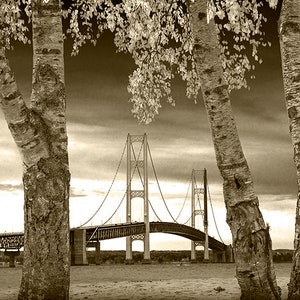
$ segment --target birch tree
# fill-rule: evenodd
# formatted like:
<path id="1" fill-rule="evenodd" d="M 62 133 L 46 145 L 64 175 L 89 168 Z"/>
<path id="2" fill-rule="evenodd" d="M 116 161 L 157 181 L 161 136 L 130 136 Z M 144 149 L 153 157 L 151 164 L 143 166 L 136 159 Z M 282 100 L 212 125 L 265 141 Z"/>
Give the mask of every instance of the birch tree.
<path id="1" fill-rule="evenodd" d="M 65 96 L 62 23 L 61 4 L 59 0 L 32 0 L 31 4 L 27 1 L 22 1 L 27 13 L 32 19 L 33 70 L 32 77 L 32 92 L 30 106 L 27 106 L 19 90 L 8 60 L 5 55 L 7 49 L 11 48 L 10 37 L 26 42 L 26 27 L 20 16 L 20 1 L 8 0 L 0 2 L 1 23 L 0 30 L 0 91 L 1 107 L 11 133 L 22 156 L 23 166 L 24 206 L 24 261 L 21 284 L 18 299 L 68 299 L 69 287 L 69 186 L 70 176 L 68 164 L 67 141 L 65 118 Z"/>
<path id="2" fill-rule="evenodd" d="M 299 157 L 299 105 L 300 93 L 299 91 L 300 81 L 299 77 L 300 71 L 300 5 L 299 1 L 295 1 L 283 0 L 279 22 L 279 32 L 281 53 L 283 76 L 286 104 L 290 125 L 290 133 L 294 149 L 294 160 L 297 172 L 298 192 L 296 204 L 295 232 L 294 243 L 294 249 L 293 264 L 289 286 L 289 292 L 288 299 L 300 299 L 300 245 L 299 241 L 300 235 L 300 215 L 299 211 L 300 207 L 300 198 L 299 194 L 300 188 Z M 244 72 L 250 69 L 249 60 L 244 56 L 240 54 L 243 49 L 243 41 L 248 40 L 244 33 L 247 35 L 248 30 L 244 28 L 237 31 L 235 26 L 225 24 L 226 29 L 233 31 L 233 40 L 240 42 L 235 48 L 235 54 L 229 51 L 225 41 L 225 47 L 222 47 L 223 53 L 223 64 L 227 67 L 227 71 L 233 68 L 243 71 L 239 72 L 232 72 L 232 70 L 228 73 L 239 75 L 234 77 L 238 79 L 238 85 L 245 82 Z M 229 4 L 229 16 L 230 12 L 230 6 L 233 7 L 231 2 L 223 2 L 219 2 L 214 12 L 219 16 L 224 17 L 224 11 L 228 11 L 228 7 L 225 6 Z M 262 62 L 258 57 L 257 47 L 259 46 L 262 37 L 260 37 L 252 42 L 253 48 L 252 54 L 257 61 Z M 250 24 L 252 28 L 252 32 L 260 35 L 264 34 L 256 27 L 253 28 L 253 24 Z M 256 19 L 260 18 L 264 19 L 258 11 L 254 10 Z M 277 1 L 270 1 L 270 6 L 276 9 Z M 237 6 L 236 10 L 242 10 L 246 8 Z M 234 79 L 229 74 L 229 78 Z"/>
<path id="3" fill-rule="evenodd" d="M 215 23 L 211 20 L 209 24 L 207 20 L 212 18 L 207 15 L 207 2 L 202 0 L 188 3 L 184 1 L 124 1 L 116 5 L 109 1 L 98 1 L 96 5 L 78 0 L 76 9 L 72 9 L 71 33 L 74 39 L 74 53 L 89 39 L 95 44 L 98 35 L 105 29 L 115 32 L 115 43 L 119 50 L 131 52 L 137 68 L 129 79 L 129 90 L 132 94 L 133 113 L 141 122 L 150 123 L 158 113 L 163 98 L 173 105 L 175 102 L 171 94 L 171 82 L 175 72 L 187 83 L 187 96 L 196 99 L 200 85 L 211 128 L 218 166 L 224 181 L 224 198 L 227 210 L 227 221 L 231 229 L 237 269 L 237 277 L 242 293 L 242 299 L 280 299 L 280 290 L 277 286 L 272 259 L 272 251 L 270 235 L 259 208 L 249 167 L 243 153 L 230 103 L 229 93 L 230 89 L 245 86 L 244 72 L 251 67 L 247 57 L 238 55 L 233 58 L 225 55 L 226 45 L 220 53 Z M 239 9 L 234 0 L 230 5 L 222 7 L 220 2 L 217 6 L 210 2 L 212 14 L 227 15 L 228 19 L 225 24 L 230 30 L 231 26 L 239 34 L 242 28 L 248 30 L 240 37 L 252 44 L 252 55 L 258 60 L 256 47 L 259 43 L 254 36 L 259 33 L 262 17 L 253 18 L 253 22 L 246 17 L 255 7 L 257 13 L 258 5 L 251 6 L 246 10 Z M 93 33 L 93 20 L 99 25 L 97 34 Z M 87 35 L 82 35 L 80 28 L 87 25 Z M 231 66 L 226 74 L 222 71 L 225 66 Z M 103 26 L 103 19 L 108 20 Z M 223 60 L 219 59 L 223 53 Z"/>
<path id="4" fill-rule="evenodd" d="M 281 54 L 284 86 L 286 106 L 290 125 L 290 133 L 294 150 L 294 160 L 296 168 L 298 189 L 296 209 L 294 247 L 293 266 L 289 286 L 289 292 L 288 299 L 300 299 L 300 138 L 299 134 L 300 130 L 300 124 L 299 120 L 300 112 L 300 1 L 284 0 L 283 3 L 279 23 L 279 30 Z"/>
<path id="5" fill-rule="evenodd" d="M 207 1 L 195 1 L 190 7 L 194 41 L 194 55 L 197 62 L 197 69 L 201 86 L 202 94 L 210 123 L 218 167 L 223 178 L 223 189 L 224 199 L 227 211 L 227 222 L 232 232 L 232 240 L 236 263 L 236 276 L 241 289 L 241 299 L 280 299 L 280 290 L 277 286 L 272 259 L 272 250 L 270 234 L 259 208 L 258 198 L 255 192 L 252 178 L 249 167 L 245 158 L 239 138 L 230 102 L 228 84 L 225 79 L 220 58 L 216 28 L 213 19 L 207 25 Z"/>

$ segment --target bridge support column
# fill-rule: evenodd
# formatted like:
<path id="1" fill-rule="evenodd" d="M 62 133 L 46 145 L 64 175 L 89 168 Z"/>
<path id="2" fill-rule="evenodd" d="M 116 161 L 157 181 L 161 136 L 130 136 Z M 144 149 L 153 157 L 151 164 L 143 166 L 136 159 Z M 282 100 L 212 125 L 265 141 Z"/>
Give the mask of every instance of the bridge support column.
<path id="1" fill-rule="evenodd" d="M 208 247 L 209 249 L 208 236 L 208 216 L 207 211 L 208 213 L 207 204 L 207 194 L 208 196 L 207 187 L 207 173 L 206 169 L 204 169 L 203 178 L 204 189 L 203 194 L 204 192 L 204 216 L 203 221 L 205 237 L 204 248 L 204 262 L 209 262 L 209 252 Z"/>
<path id="2" fill-rule="evenodd" d="M 226 248 L 225 254 L 226 256 L 226 262 L 231 263 L 235 262 L 234 261 L 234 256 L 233 249 L 231 245 L 228 245 Z"/>
<path id="3" fill-rule="evenodd" d="M 151 264 L 150 251 L 150 243 L 149 234 L 149 230 L 146 229 L 146 232 L 144 236 L 144 258 L 142 262 L 144 264 Z M 149 226 L 149 223 L 148 224 Z M 146 225 L 147 227 L 147 224 Z"/>
<path id="4" fill-rule="evenodd" d="M 208 228 L 207 223 L 204 227 L 205 236 L 204 247 L 204 257 L 203 262 L 209 262 L 209 256 L 208 241 Z"/>
<path id="5" fill-rule="evenodd" d="M 150 251 L 150 243 L 149 232 L 146 228 L 146 233 L 144 235 L 144 258 L 142 262 L 144 264 L 151 264 Z M 149 226 L 149 223 L 148 224 Z M 147 224 L 146 225 L 147 227 Z"/>
<path id="6" fill-rule="evenodd" d="M 149 264 L 151 263 L 150 252 L 150 230 L 149 215 L 149 211 L 148 190 L 148 145 L 147 138 L 146 134 L 144 134 L 143 142 L 144 170 L 144 220 L 145 225 L 144 242 L 144 258 L 143 263 L 145 264 Z"/>
<path id="7" fill-rule="evenodd" d="M 74 243 L 71 248 L 71 259 L 72 265 L 88 265 L 87 257 L 86 252 L 86 230 L 80 229 L 74 229 Z"/>
<path id="8" fill-rule="evenodd" d="M 226 263 L 226 252 L 224 251 L 222 252 L 221 253 L 221 258 L 220 256 L 221 260 L 220 262 L 222 262 Z"/>
<path id="9" fill-rule="evenodd" d="M 4 255 L 9 257 L 9 267 L 15 267 L 15 257 L 20 255 L 19 249 L 18 251 L 13 251 L 5 250 Z"/>
<path id="10" fill-rule="evenodd" d="M 150 232 L 149 213 L 148 190 L 148 164 L 147 160 L 148 156 L 148 148 L 147 135 L 132 135 L 128 134 L 127 141 L 127 178 L 126 217 L 126 222 L 128 223 L 132 222 L 132 218 L 131 214 L 132 210 L 132 199 L 136 197 L 143 198 L 144 202 L 144 216 L 145 232 L 143 233 L 144 251 L 144 259 L 143 263 L 151 263 L 150 254 Z M 131 236 L 126 238 L 126 258 L 125 263 L 129 264 L 133 263 L 132 250 L 132 243 L 133 237 Z M 132 182 L 134 178 L 135 171 L 137 171 L 140 180 L 139 185 L 142 185 L 142 189 L 136 190 L 132 190 Z M 137 156 L 133 144 L 135 143 L 141 143 L 141 150 L 143 147 L 143 159 L 141 160 L 139 159 L 141 151 Z"/>
<path id="11" fill-rule="evenodd" d="M 196 263 L 196 245 L 195 241 L 191 241 L 191 263 Z"/>
<path id="12" fill-rule="evenodd" d="M 212 260 L 214 263 L 218 262 L 218 252 L 213 250 L 212 253 Z"/>
<path id="13" fill-rule="evenodd" d="M 133 264 L 132 246 L 132 240 L 131 236 L 127 236 L 129 237 L 126 237 L 126 251 L 125 264 Z"/>
<path id="14" fill-rule="evenodd" d="M 226 262 L 226 255 L 225 251 L 213 251 L 213 262 L 219 263 L 222 262 Z"/>
<path id="15" fill-rule="evenodd" d="M 95 263 L 96 265 L 100 265 L 100 241 L 97 241 L 95 244 Z"/>
<path id="16" fill-rule="evenodd" d="M 203 246 L 204 248 L 204 255 L 203 262 L 208 262 L 210 261 L 209 256 L 209 252 L 207 246 L 206 248 L 207 241 L 191 241 L 191 263 L 196 263 L 196 247 L 199 246 Z"/>

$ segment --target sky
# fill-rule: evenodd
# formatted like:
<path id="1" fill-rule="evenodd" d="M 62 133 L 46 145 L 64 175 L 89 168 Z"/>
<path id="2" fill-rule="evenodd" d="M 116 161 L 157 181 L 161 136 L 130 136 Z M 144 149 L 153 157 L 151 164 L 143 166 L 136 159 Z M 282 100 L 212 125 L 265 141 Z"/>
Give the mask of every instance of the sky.
<path id="1" fill-rule="evenodd" d="M 82 48 L 78 57 L 71 56 L 70 41 L 65 44 L 65 75 L 67 98 L 67 126 L 69 141 L 69 155 L 71 176 L 70 219 L 71 227 L 78 226 L 86 221 L 96 210 L 104 198 L 116 171 L 128 133 L 133 134 L 147 134 L 149 144 L 162 191 L 166 202 L 173 215 L 177 217 L 186 196 L 192 170 L 207 168 L 210 193 L 219 230 L 225 243 L 231 243 L 231 234 L 226 221 L 226 213 L 222 192 L 222 179 L 217 168 L 210 130 L 202 99 L 200 94 L 197 104 L 185 97 L 185 84 L 175 79 L 172 92 L 177 103 L 174 108 L 165 102 L 155 121 L 149 125 L 140 125 L 131 113 L 130 96 L 127 91 L 128 77 L 134 69 L 134 63 L 128 54 L 116 53 L 110 34 L 106 32 L 95 47 L 89 45 Z M 232 105 L 245 155 L 249 164 L 265 221 L 270 224 L 273 248 L 293 248 L 293 243 L 296 197 L 297 189 L 292 146 L 289 134 L 287 113 L 285 108 L 279 47 L 277 34 L 276 13 L 266 27 L 268 39 L 273 43 L 271 47 L 261 49 L 262 64 L 256 67 L 256 79 L 249 82 L 250 90 L 243 89 L 231 93 Z M 23 231 L 23 200 L 21 159 L 1 112 L 0 117 L 0 152 L 1 156 L 0 181 L 0 232 Z M 27 101 L 30 97 L 32 60 L 31 47 L 16 45 L 15 49 L 8 56 L 20 90 Z M 124 158 L 114 185 L 106 203 L 92 221 L 87 224 L 97 225 L 104 222 L 116 208 L 126 189 L 126 167 Z M 164 234 L 152 234 L 150 238 L 151 250 L 168 249 L 189 249 L 190 241 L 186 239 Z M 161 220 L 172 221 L 159 194 L 151 168 L 149 168 L 150 199 Z M 125 239 L 117 239 L 101 243 L 101 249 L 125 249 Z M 142 213 L 141 200 L 134 200 L 134 218 L 140 222 Z M 186 220 L 190 214 L 190 194 L 188 194 L 180 221 Z M 125 221 L 125 207 L 122 203 L 120 212 L 112 219 L 112 223 L 120 223 Z M 218 238 L 211 211 L 209 211 L 209 234 Z M 133 250 L 142 250 L 142 242 L 135 242 Z M 201 230 L 202 222 L 199 218 L 196 223 Z M 151 212 L 151 220 L 156 220 Z"/>

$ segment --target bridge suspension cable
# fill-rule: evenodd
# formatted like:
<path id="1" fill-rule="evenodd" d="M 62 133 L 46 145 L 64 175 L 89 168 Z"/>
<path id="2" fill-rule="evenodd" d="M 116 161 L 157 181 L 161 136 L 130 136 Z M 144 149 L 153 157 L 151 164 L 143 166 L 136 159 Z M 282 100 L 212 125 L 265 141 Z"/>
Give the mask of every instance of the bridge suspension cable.
<path id="1" fill-rule="evenodd" d="M 159 221 L 162 222 L 162 221 L 156 212 L 149 198 L 148 201 L 153 212 Z M 141 173 L 139 168 L 137 168 L 139 176 L 139 178 L 141 181 L 143 188 L 145 188 L 145 187 L 142 177 Z M 136 158 L 135 151 L 133 151 L 132 151 L 135 161 L 139 160 L 139 158 L 141 154 L 142 147 L 141 145 L 140 150 L 138 156 L 138 158 Z M 132 150 L 133 150 L 133 146 L 131 144 Z M 148 144 L 147 142 L 147 147 L 149 147 Z"/>
<path id="2" fill-rule="evenodd" d="M 127 185 L 125 193 L 124 193 L 122 198 L 120 202 L 117 207 L 113 213 L 105 222 L 100 225 L 97 226 L 89 239 L 89 240 L 85 242 L 88 243 L 94 236 L 97 231 L 101 225 L 104 225 L 108 223 L 116 213 L 120 207 L 125 198 L 125 197 L 127 193 L 128 188 L 130 185 L 136 170 L 137 169 L 139 170 L 137 166 L 138 165 L 136 165 L 131 175 L 129 183 Z M 125 146 L 122 153 L 122 160 L 123 158 L 127 144 L 127 142 L 125 142 Z M 139 150 L 138 157 L 139 160 L 141 154 L 142 146 L 141 146 Z M 102 207 L 100 207 L 93 216 L 90 220 L 95 216 L 100 209 Z M 118 168 L 118 170 L 120 166 L 120 162 Z"/>
<path id="3" fill-rule="evenodd" d="M 138 161 L 140 157 L 142 148 L 142 144 L 140 147 L 139 154 L 138 152 L 138 157 L 136 157 L 133 145 L 131 143 L 131 147 L 132 151 L 135 161 Z M 138 169 L 136 165 L 134 171 L 137 169 L 138 170 L 139 178 L 143 187 L 144 189 L 145 187 L 142 177 L 139 167 Z M 133 175 L 130 180 L 130 183 L 131 181 L 133 177 Z"/>
<path id="4" fill-rule="evenodd" d="M 176 220 L 177 222 L 183 210 L 185 204 L 187 200 L 188 195 L 191 185 L 191 180 L 190 178 L 188 187 L 183 204 L 176 218 L 175 218 Z"/>
<path id="5" fill-rule="evenodd" d="M 202 211 L 203 212 L 200 200 L 199 194 L 197 192 L 197 200 L 199 207 L 200 211 Z M 204 221 L 204 217 L 203 213 L 201 213 L 202 221 L 203 222 Z M 195 185 L 197 190 L 197 187 L 198 189 L 197 183 Z"/>
<path id="6" fill-rule="evenodd" d="M 86 243 L 90 242 L 90 241 L 94 236 L 101 225 L 104 225 L 108 223 L 112 218 L 120 207 L 122 203 L 124 200 L 126 193 L 126 191 L 122 198 L 120 202 L 117 207 L 113 213 L 105 222 L 100 225 L 96 226 L 95 230 L 94 231 L 88 241 L 86 241 Z"/>
<path id="7" fill-rule="evenodd" d="M 130 180 L 126 188 L 126 190 L 119 204 L 111 216 L 103 223 L 101 224 L 103 225 L 107 224 L 112 218 L 116 213 L 120 207 L 125 198 L 125 197 L 127 193 L 128 188 L 130 185 L 136 170 L 138 170 L 139 174 L 142 183 L 143 185 L 142 179 L 140 175 L 139 169 L 136 164 L 136 167 L 135 165 L 134 169 L 130 178 Z M 138 157 L 137 159 L 139 160 L 141 154 L 142 146 L 141 146 L 139 150 Z M 134 151 L 133 152 L 136 160 L 136 157 Z"/>
<path id="8" fill-rule="evenodd" d="M 156 211 L 155 211 L 153 206 L 149 198 L 148 201 L 153 212 L 159 221 L 159 222 L 163 222 L 162 221 L 158 215 L 157 215 Z"/>
<path id="9" fill-rule="evenodd" d="M 148 150 L 151 163 L 153 171 L 158 187 L 159 191 L 165 206 L 170 216 L 175 223 L 178 223 L 176 219 L 174 218 L 169 209 L 167 205 L 163 195 L 162 192 L 158 179 L 155 167 L 154 168 L 154 163 L 152 157 L 150 149 L 148 142 L 147 145 Z"/>
<path id="10" fill-rule="evenodd" d="M 103 200 L 93 215 L 85 222 L 79 226 L 77 227 L 81 227 L 85 225 L 91 221 L 100 210 L 107 199 L 108 196 L 110 192 L 115 181 L 116 177 L 118 173 L 124 156 L 126 148 L 126 143 L 125 143 L 121 156 L 120 160 L 118 164 L 117 168 L 110 186 L 107 193 L 106 194 Z"/>
<path id="11" fill-rule="evenodd" d="M 147 151 L 148 151 L 152 167 L 155 178 L 161 197 L 169 215 L 175 223 L 179 224 L 178 220 L 183 210 L 188 197 L 188 195 L 191 185 L 191 180 L 189 183 L 185 198 L 182 206 L 176 218 L 172 214 L 166 202 L 163 194 L 161 188 L 156 171 L 149 145 L 147 142 Z M 77 227 L 82 227 L 91 221 L 101 209 L 108 197 L 115 181 L 121 165 L 123 160 L 127 144 L 126 141 L 122 152 L 121 157 L 112 181 L 106 194 L 103 200 L 93 215 L 85 222 Z M 106 219 L 106 221 L 96 227 L 96 228 L 90 239 L 94 236 L 100 226 L 107 224 L 118 211 L 125 198 L 128 188 L 131 183 L 136 170 L 137 168 L 141 183 L 145 188 L 145 184 L 142 178 L 139 168 L 136 164 L 132 173 L 128 184 L 125 192 L 121 200 L 114 211 L 109 218 Z M 224 243 L 219 231 L 216 220 L 210 194 L 209 186 L 207 185 L 208 194 L 213 217 L 216 230 L 221 241 Z M 141 154 L 142 146 L 141 144 L 137 158 L 135 152 L 133 148 L 132 152 L 136 161 L 140 161 L 139 160 Z M 157 214 L 149 198 L 148 201 L 153 212 L 159 221 L 162 222 L 161 218 Z M 201 205 L 200 200 L 198 194 L 197 201 L 201 211 Z M 185 223 L 180 223 L 185 225 L 192 219 L 192 214 Z"/>
<path id="12" fill-rule="evenodd" d="M 124 199 L 124 196 L 123 196 L 119 204 L 114 212 L 105 222 L 100 225 L 97 225 L 94 231 L 88 241 L 86 241 L 86 243 L 90 242 L 90 241 L 94 236 L 98 230 L 101 225 L 104 225 L 108 223 L 119 208 L 121 205 Z M 126 196 L 126 193 L 125 194 Z"/>
<path id="13" fill-rule="evenodd" d="M 209 187 L 209 185 L 207 185 L 208 189 L 208 192 L 210 204 L 212 212 L 212 214 L 216 230 L 220 239 L 223 244 L 224 244 L 224 242 L 220 234 L 217 224 L 215 216 L 213 207 L 212 203 L 211 198 Z"/>
<path id="14" fill-rule="evenodd" d="M 126 193 L 125 193 L 122 198 L 118 205 L 114 211 L 111 215 L 106 221 L 101 224 L 102 225 L 106 225 L 112 218 L 116 213 L 120 207 L 124 200 Z"/>
<path id="15" fill-rule="evenodd" d="M 187 220 L 187 221 L 181 224 L 185 225 L 191 220 L 192 216 L 192 214 Z"/>

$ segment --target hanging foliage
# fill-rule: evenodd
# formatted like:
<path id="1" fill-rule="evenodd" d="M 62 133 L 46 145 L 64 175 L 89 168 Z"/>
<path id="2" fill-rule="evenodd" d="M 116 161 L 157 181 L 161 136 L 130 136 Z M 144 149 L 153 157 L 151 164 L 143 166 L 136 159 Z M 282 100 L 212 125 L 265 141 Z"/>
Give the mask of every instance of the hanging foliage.
<path id="1" fill-rule="evenodd" d="M 187 7 L 188 2 L 184 0 L 179 1 L 173 0 L 162 1 L 148 0 L 126 0 L 122 1 L 100 0 L 89 1 L 79 0 L 68 9 L 71 16 L 69 32 L 74 39 L 73 54 L 77 54 L 80 47 L 88 41 L 96 44 L 98 38 L 105 29 L 115 33 L 115 45 L 119 51 L 130 52 L 138 68 L 129 76 L 128 90 L 132 96 L 130 100 L 133 104 L 133 113 L 141 122 L 150 123 L 158 113 L 161 106 L 161 100 L 165 98 L 168 103 L 175 104 L 171 91 L 172 80 L 176 74 L 187 83 L 187 97 L 196 101 L 200 86 L 194 62 L 193 51 L 194 41 L 191 33 L 190 18 Z M 263 2 L 231 0 L 218 0 L 216 1 L 208 1 L 207 22 L 214 18 L 217 22 L 224 74 L 229 90 L 248 87 L 246 74 L 255 69 L 255 63 L 261 63 L 258 53 L 259 46 L 271 45 L 266 40 L 262 31 L 262 26 L 266 19 L 262 13 Z M 276 0 L 269 0 L 270 7 L 276 7 Z"/>
<path id="2" fill-rule="evenodd" d="M 73 40 L 72 55 L 78 54 L 80 48 L 88 42 L 95 44 L 105 29 L 114 33 L 114 41 L 118 51 L 130 53 L 136 65 L 136 69 L 129 77 L 128 90 L 132 96 L 130 100 L 133 104 L 132 112 L 141 122 L 150 123 L 158 113 L 164 99 L 170 104 L 175 105 L 175 100 L 172 95 L 171 88 L 172 82 L 175 76 L 179 76 L 186 84 L 186 93 L 188 98 L 192 99 L 196 102 L 198 93 L 200 88 L 193 55 L 194 40 L 191 33 L 190 18 L 187 7 L 188 0 L 168 0 L 164 1 L 148 0 L 78 0 L 70 2 L 65 0 L 63 15 L 69 22 L 67 33 Z M 247 77 L 255 67 L 255 63 L 262 63 L 259 53 L 259 47 L 270 45 L 262 31 L 262 24 L 268 20 L 262 15 L 263 2 L 247 0 L 209 0 L 207 10 L 207 22 L 215 18 L 217 25 L 222 58 L 222 64 L 229 91 L 248 86 Z M 10 38 L 27 43 L 28 39 L 26 35 L 27 27 L 21 17 L 21 6 L 30 18 L 30 0 L 6 0 L 1 5 L 1 14 L 2 26 L 1 35 L 6 47 L 10 48 Z M 269 0 L 269 5 L 275 9 L 277 0 Z"/>
<path id="3" fill-rule="evenodd" d="M 27 35 L 28 30 L 28 26 L 26 26 L 24 19 L 21 17 L 24 12 L 30 17 L 31 13 L 30 0 L 6 0 L 1 2 L 0 7 L 0 42 L 1 46 L 3 46 L 7 49 L 12 49 L 11 41 L 13 40 L 22 42 L 26 44 L 30 42 Z"/>

